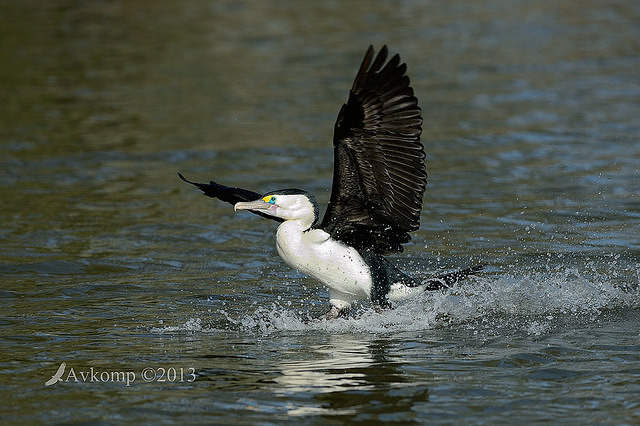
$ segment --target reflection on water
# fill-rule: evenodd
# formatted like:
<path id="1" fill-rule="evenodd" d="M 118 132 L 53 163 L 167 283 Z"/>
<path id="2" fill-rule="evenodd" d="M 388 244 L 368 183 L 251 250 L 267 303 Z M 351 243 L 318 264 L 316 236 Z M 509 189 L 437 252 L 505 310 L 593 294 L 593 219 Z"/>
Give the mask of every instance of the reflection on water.
<path id="1" fill-rule="evenodd" d="M 373 392 L 385 394 L 386 404 L 394 404 L 395 416 L 400 419 L 400 414 L 409 411 L 412 405 L 421 398 L 428 401 L 428 391 L 424 385 L 408 384 L 401 368 L 400 359 L 394 359 L 388 354 L 391 343 L 386 340 L 367 341 L 357 337 L 346 335 L 335 335 L 319 346 L 306 347 L 302 355 L 304 359 L 289 361 L 280 365 L 282 375 L 275 379 L 275 391 L 285 397 L 295 397 L 301 394 L 314 394 L 315 398 L 307 403 L 301 403 L 288 411 L 288 416 L 306 416 L 315 414 L 350 417 L 364 417 L 363 412 L 371 419 L 375 413 L 386 412 L 387 408 L 377 409 L 371 406 L 369 394 Z M 364 406 L 370 406 L 364 411 Z M 419 385 L 420 391 L 415 390 Z"/>
<path id="2" fill-rule="evenodd" d="M 296 361 L 291 360 L 281 365 L 282 376 L 276 379 L 276 383 L 282 386 L 281 392 L 286 393 L 307 392 L 311 390 L 322 393 L 343 390 L 347 388 L 358 387 L 366 389 L 374 385 L 375 377 L 370 377 L 366 375 L 367 369 L 375 362 L 368 349 L 362 341 L 355 340 L 351 341 L 345 340 L 343 336 L 338 336 L 325 346 L 305 348 L 305 359 Z"/>
<path id="3" fill-rule="evenodd" d="M 315 4 L 287 1 L 82 2 L 25 0 L 0 2 L 0 201 L 0 387 L 9 400 L 2 419 L 37 422 L 186 421 L 208 423 L 305 421 L 457 422 L 552 421 L 571 418 L 578 422 L 635 423 L 640 413 L 638 394 L 639 175 L 640 85 L 640 6 L 632 0 L 569 2 L 349 2 L 332 1 Z M 429 180 L 420 229 L 395 262 L 419 277 L 479 262 L 489 265 L 484 273 L 449 292 L 428 294 L 380 315 L 361 305 L 351 318 L 307 324 L 308 318 L 325 310 L 326 290 L 282 264 L 274 248 L 272 223 L 235 213 L 229 206 L 201 197 L 177 179 L 177 170 L 196 180 L 210 179 L 259 191 L 288 187 L 306 188 L 326 204 L 331 184 L 333 123 L 366 47 L 385 43 L 404 57 L 423 111 Z M 196 382 L 66 383 L 43 386 L 63 361 L 77 370 L 140 371 L 148 367 L 196 368 Z"/>

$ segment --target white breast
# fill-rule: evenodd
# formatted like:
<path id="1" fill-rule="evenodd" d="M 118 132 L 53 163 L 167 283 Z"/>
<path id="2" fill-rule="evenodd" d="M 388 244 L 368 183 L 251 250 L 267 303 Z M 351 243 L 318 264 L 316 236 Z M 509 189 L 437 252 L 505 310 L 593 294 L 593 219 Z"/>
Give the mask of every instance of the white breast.
<path id="1" fill-rule="evenodd" d="M 349 307 L 355 300 L 369 299 L 371 294 L 372 282 L 369 268 L 356 250 L 330 238 L 329 234 L 320 229 L 313 229 L 305 232 L 299 221 L 292 220 L 281 223 L 277 232 L 277 249 L 279 254 L 287 264 L 303 273 L 310 275 L 323 283 L 328 287 L 330 295 L 330 303 L 340 309 Z"/>

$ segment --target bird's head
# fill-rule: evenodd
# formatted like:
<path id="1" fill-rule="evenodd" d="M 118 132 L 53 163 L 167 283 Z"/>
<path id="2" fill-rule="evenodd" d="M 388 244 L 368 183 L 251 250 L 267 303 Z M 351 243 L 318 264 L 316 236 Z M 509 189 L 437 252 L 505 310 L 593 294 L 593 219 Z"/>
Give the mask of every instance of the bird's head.
<path id="1" fill-rule="evenodd" d="M 234 210 L 249 210 L 285 220 L 300 220 L 307 229 L 315 224 L 319 217 L 319 210 L 318 205 L 314 197 L 305 191 L 296 189 L 287 189 L 269 192 L 261 198 L 257 200 L 248 202 L 239 202 L 234 205 Z"/>

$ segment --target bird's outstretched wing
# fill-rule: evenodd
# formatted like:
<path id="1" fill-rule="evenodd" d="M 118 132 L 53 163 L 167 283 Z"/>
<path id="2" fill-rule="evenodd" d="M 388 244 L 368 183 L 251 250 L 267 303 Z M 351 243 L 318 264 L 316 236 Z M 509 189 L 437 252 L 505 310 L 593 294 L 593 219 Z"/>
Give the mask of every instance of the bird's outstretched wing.
<path id="1" fill-rule="evenodd" d="M 340 111 L 334 130 L 334 172 L 330 202 L 320 227 L 334 238 L 359 249 L 370 249 L 378 253 L 402 252 L 402 244 L 410 240 L 409 232 L 418 229 L 423 196 L 426 186 L 425 152 L 420 140 L 422 119 L 421 112 L 406 72 L 406 64 L 401 64 L 397 54 L 386 63 L 388 51 L 385 45 L 374 59 L 374 49 L 370 45 L 355 79 L 347 102 Z"/>
<path id="2" fill-rule="evenodd" d="M 261 198 L 261 194 L 241 188 L 225 186 L 212 181 L 208 184 L 193 182 L 188 180 L 180 173 L 178 173 L 179 177 L 184 181 L 197 187 L 208 197 L 217 198 L 223 201 L 234 205 L 239 202 L 255 201 Z M 271 216 L 258 211 L 249 210 L 250 212 L 279 222 L 283 222 L 283 219 Z"/>

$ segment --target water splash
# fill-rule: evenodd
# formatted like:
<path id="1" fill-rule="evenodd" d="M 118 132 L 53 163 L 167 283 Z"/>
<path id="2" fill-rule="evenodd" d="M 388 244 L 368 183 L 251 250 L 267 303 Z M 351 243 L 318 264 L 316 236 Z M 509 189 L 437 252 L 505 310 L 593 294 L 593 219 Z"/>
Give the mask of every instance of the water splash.
<path id="1" fill-rule="evenodd" d="M 437 329 L 441 327 L 472 329 L 492 334 L 502 334 L 516 331 L 535 336 L 546 334 L 562 324 L 580 321 L 591 321 L 608 311 L 627 308 L 634 309 L 640 308 L 640 296 L 637 282 L 621 285 L 609 276 L 588 274 L 570 266 L 552 271 L 530 271 L 521 275 L 501 274 L 490 277 L 474 277 L 455 287 L 444 292 L 429 292 L 400 304 L 396 308 L 379 313 L 365 305 L 359 307 L 348 317 L 335 320 L 313 320 L 312 315 L 320 314 L 292 308 L 290 302 L 284 306 L 279 302 L 264 306 L 255 305 L 242 311 L 231 312 L 223 309 L 211 309 L 204 318 L 192 318 L 178 326 L 155 327 L 153 331 L 161 333 L 182 332 L 210 333 L 232 330 L 266 335 L 284 332 L 364 333 L 383 334 Z"/>

